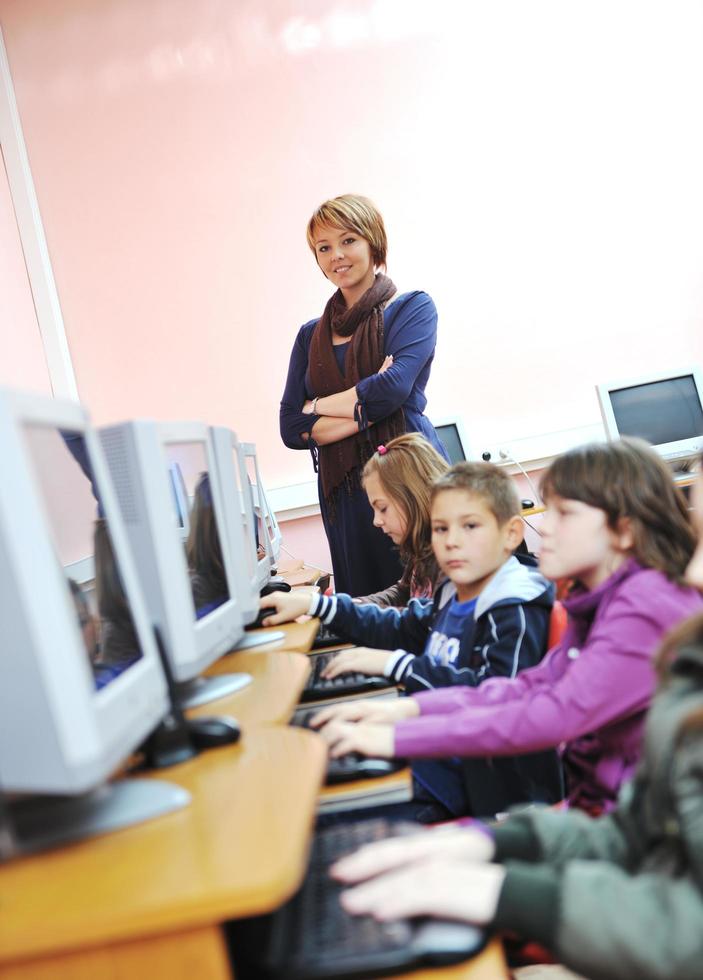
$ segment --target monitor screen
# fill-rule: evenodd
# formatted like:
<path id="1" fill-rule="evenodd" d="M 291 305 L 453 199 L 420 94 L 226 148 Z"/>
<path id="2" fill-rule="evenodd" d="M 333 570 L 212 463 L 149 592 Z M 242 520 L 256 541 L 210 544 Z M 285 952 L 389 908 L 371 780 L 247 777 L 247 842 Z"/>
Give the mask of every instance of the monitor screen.
<path id="1" fill-rule="evenodd" d="M 170 473 L 177 468 L 182 477 L 188 511 L 187 520 L 189 531 L 184 545 L 196 618 L 201 620 L 230 599 L 230 591 L 224 563 L 221 536 L 213 499 L 213 492 L 206 443 L 201 441 L 183 442 L 166 441 L 164 447 Z M 174 507 L 173 519 L 178 526 L 182 526 L 178 510 Z"/>
<path id="2" fill-rule="evenodd" d="M 88 458 L 82 433 L 39 425 L 25 421 L 22 426 L 25 445 L 45 515 L 53 552 L 63 569 L 67 594 L 75 614 L 87 661 L 90 665 L 97 690 L 101 689 L 142 658 L 143 653 L 123 584 L 123 576 L 113 547 L 111 534 L 104 517 L 100 516 L 95 487 L 87 465 L 79 460 Z M 71 571 L 85 554 L 95 554 L 95 586 L 83 583 Z"/>
<path id="3" fill-rule="evenodd" d="M 610 400 L 618 431 L 621 436 L 636 436 L 647 440 L 655 446 L 703 436 L 703 409 L 693 375 L 684 375 L 616 389 L 610 391 Z"/>
<path id="4" fill-rule="evenodd" d="M 228 547 L 223 547 L 227 529 L 208 426 L 195 422 L 156 423 L 150 420 L 136 420 L 102 428 L 99 433 L 114 483 L 147 606 L 154 625 L 159 629 L 181 702 L 189 707 L 212 699 L 216 686 L 214 677 L 205 682 L 198 675 L 223 654 L 233 649 L 243 634 L 243 617 Z M 229 687 L 233 691 L 233 675 L 227 675 Z"/>
<path id="5" fill-rule="evenodd" d="M 251 443 L 244 443 L 243 448 L 245 457 L 249 487 L 251 492 L 256 521 L 255 527 L 257 551 L 261 561 L 268 560 L 270 569 L 273 569 L 280 555 L 281 543 L 281 532 L 275 515 L 269 503 L 264 485 L 262 481 L 256 453 L 256 446 Z"/>
<path id="6" fill-rule="evenodd" d="M 435 430 L 446 451 L 452 465 L 459 462 L 465 461 L 467 458 L 458 427 L 457 423 L 449 423 L 435 426 Z"/>
<path id="7" fill-rule="evenodd" d="M 0 783 L 7 792 L 81 794 L 100 784 L 139 744 L 160 721 L 169 707 L 167 686 L 103 454 L 85 413 L 76 403 L 0 390 L 0 446 L 4 474 L 0 484 L 0 618 L 2 637 L 0 663 Z"/>

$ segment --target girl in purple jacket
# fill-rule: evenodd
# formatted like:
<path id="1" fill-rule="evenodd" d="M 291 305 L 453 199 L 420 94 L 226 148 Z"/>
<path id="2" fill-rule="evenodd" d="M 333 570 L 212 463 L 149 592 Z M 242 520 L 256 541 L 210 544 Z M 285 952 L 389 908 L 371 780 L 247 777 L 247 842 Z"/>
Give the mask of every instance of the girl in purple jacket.
<path id="1" fill-rule="evenodd" d="M 703 607 L 701 596 L 681 580 L 694 549 L 695 539 L 684 500 L 674 485 L 669 470 L 650 447 L 638 440 L 626 439 L 619 442 L 578 447 L 555 460 L 542 481 L 545 504 L 540 568 L 549 578 L 575 580 L 566 602 L 569 621 L 565 635 L 540 664 L 511 678 L 491 678 L 478 687 L 448 687 L 391 702 L 375 700 L 333 706 L 320 712 L 313 722 L 327 739 L 334 757 L 354 750 L 372 756 L 419 758 L 456 756 L 487 757 L 521 754 L 561 746 L 570 803 L 595 814 L 613 808 L 621 783 L 631 775 L 640 755 L 643 722 L 656 682 L 651 656 L 666 631 Z"/>

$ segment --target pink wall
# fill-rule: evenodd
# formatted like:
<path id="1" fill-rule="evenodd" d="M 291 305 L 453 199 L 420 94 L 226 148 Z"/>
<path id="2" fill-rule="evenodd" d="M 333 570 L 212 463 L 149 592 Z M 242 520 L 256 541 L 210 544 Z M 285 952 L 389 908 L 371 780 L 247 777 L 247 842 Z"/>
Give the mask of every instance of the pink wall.
<path id="1" fill-rule="evenodd" d="M 312 516 L 284 523 L 281 527 L 283 538 L 283 545 L 286 550 L 281 553 L 281 563 L 285 564 L 291 556 L 302 560 L 308 565 L 326 572 L 331 572 L 332 568 L 328 544 L 320 518 Z"/>
<path id="2" fill-rule="evenodd" d="M 430 392 L 433 413 L 462 410 L 475 433 L 498 426 L 516 437 L 551 430 L 557 404 L 561 428 L 599 420 L 592 384 L 614 370 L 637 372 L 667 357 L 678 363 L 703 355 L 703 186 L 703 143 L 697 126 L 703 89 L 703 10 L 698 4 L 645 5 L 624 1 L 575 7 L 557 2 L 482 4 L 373 0 L 347 5 L 321 0 L 224 3 L 212 0 L 0 0 L 0 16 L 81 395 L 100 422 L 130 415 L 203 418 L 228 424 L 260 447 L 263 469 L 273 486 L 310 479 L 309 458 L 283 449 L 277 437 L 277 409 L 291 343 L 298 325 L 319 311 L 329 291 L 303 240 L 309 211 L 325 196 L 351 189 L 367 192 L 383 206 L 391 233 L 390 272 L 401 288 L 425 287 L 434 294 L 441 314 L 440 344 Z"/>
<path id="3" fill-rule="evenodd" d="M 329 290 L 305 244 L 304 227 L 312 208 L 325 197 L 350 190 L 368 193 L 382 206 L 390 232 L 389 272 L 401 289 L 426 288 L 440 309 L 440 339 L 430 388 L 429 415 L 463 413 L 473 445 L 599 422 L 595 382 L 703 359 L 703 136 L 695 121 L 703 110 L 703 9 L 700 4 L 642 4 L 633 0 L 579 6 L 551 0 L 466 5 L 446 0 L 360 0 L 352 5 L 319 0 L 197 0 L 0 0 L 0 18 L 80 392 L 98 423 L 131 416 L 201 419 L 229 425 L 258 446 L 264 479 L 273 487 L 312 479 L 309 454 L 288 452 L 278 439 L 277 410 L 292 342 L 299 324 L 320 312 Z M 24 385 L 27 374 L 20 355 L 10 371 Z"/>

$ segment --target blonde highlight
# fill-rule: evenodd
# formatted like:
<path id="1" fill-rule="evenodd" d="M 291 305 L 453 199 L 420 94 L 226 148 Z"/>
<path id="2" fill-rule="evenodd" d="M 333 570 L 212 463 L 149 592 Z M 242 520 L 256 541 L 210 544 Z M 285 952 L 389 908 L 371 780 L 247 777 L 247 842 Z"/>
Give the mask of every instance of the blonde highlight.
<path id="1" fill-rule="evenodd" d="M 368 242 L 375 266 L 385 268 L 387 255 L 387 236 L 382 216 L 372 201 L 364 196 L 347 194 L 325 201 L 317 208 L 308 222 L 306 236 L 309 247 L 316 256 L 315 237 L 316 230 L 326 226 L 355 232 L 358 236 Z"/>

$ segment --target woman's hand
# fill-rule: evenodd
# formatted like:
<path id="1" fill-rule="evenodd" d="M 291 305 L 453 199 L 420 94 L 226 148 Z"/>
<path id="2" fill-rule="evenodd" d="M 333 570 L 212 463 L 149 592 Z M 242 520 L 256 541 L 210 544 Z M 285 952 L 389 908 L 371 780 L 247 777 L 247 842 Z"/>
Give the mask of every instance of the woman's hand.
<path id="1" fill-rule="evenodd" d="M 394 837 L 363 846 L 356 852 L 337 861 L 330 869 L 331 876 L 345 884 L 356 884 L 387 872 L 407 867 L 415 862 L 431 860 L 487 862 L 491 860 L 495 852 L 494 838 L 486 831 L 469 826 L 451 824 L 434 828 L 429 828 L 408 836 Z"/>
<path id="2" fill-rule="evenodd" d="M 383 874 L 377 878 L 342 893 L 340 900 L 344 908 L 352 914 L 369 914 L 380 920 L 391 920 L 404 917 L 427 915 L 485 925 L 493 921 L 506 871 L 501 865 L 476 863 L 439 858 L 424 861 L 417 861 L 407 867 Z"/>
<path id="3" fill-rule="evenodd" d="M 392 758 L 394 754 L 394 730 L 392 726 L 383 724 L 332 722 L 324 727 L 320 732 L 328 745 L 329 753 L 332 758 L 337 758 L 351 752 L 357 752 L 368 757 Z"/>
<path id="4" fill-rule="evenodd" d="M 392 366 L 393 362 L 393 355 L 387 355 L 377 373 L 382 375 L 386 371 Z"/>
<path id="5" fill-rule="evenodd" d="M 385 665 L 392 651 L 374 649 L 366 647 L 358 647 L 341 653 L 329 662 L 322 672 L 322 676 L 330 679 L 349 672 L 357 672 L 373 676 L 383 675 Z"/>
<path id="6" fill-rule="evenodd" d="M 309 415 L 313 414 L 313 407 L 314 401 L 312 400 L 305 401 L 301 410 L 303 414 Z"/>
<path id="7" fill-rule="evenodd" d="M 333 721 L 338 721 L 347 723 L 364 721 L 369 723 L 378 724 L 392 725 L 399 721 L 419 715 L 419 709 L 412 698 L 401 698 L 390 700 L 374 698 L 332 705 L 317 712 L 312 718 L 310 723 L 312 728 L 319 729 Z"/>
<path id="8" fill-rule="evenodd" d="M 307 613 L 310 607 L 310 594 L 306 592 L 299 592 L 293 590 L 289 592 L 275 591 L 261 598 L 259 603 L 260 609 L 271 609 L 271 614 L 263 620 L 262 625 L 267 627 L 290 622 Z"/>

